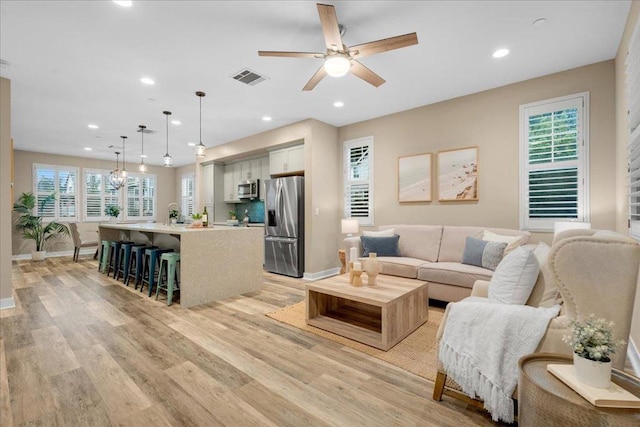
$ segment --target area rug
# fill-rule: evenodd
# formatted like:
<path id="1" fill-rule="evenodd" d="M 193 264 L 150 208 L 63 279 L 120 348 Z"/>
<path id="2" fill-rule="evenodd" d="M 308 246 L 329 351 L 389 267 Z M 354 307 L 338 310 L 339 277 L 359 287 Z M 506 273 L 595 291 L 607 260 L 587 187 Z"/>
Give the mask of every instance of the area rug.
<path id="1" fill-rule="evenodd" d="M 436 350 L 436 334 L 443 315 L 443 309 L 429 307 L 428 321 L 407 337 L 388 351 L 381 350 L 306 324 L 305 319 L 305 301 L 266 314 L 269 317 L 292 326 L 328 339 L 382 360 L 434 382 L 437 373 Z"/>

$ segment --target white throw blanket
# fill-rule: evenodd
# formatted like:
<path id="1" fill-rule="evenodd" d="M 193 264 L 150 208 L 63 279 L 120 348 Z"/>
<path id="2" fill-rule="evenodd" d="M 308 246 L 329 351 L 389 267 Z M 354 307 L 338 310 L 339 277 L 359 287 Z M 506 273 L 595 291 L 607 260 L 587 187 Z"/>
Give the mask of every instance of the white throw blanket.
<path id="1" fill-rule="evenodd" d="M 478 397 L 484 401 L 484 406 L 491 414 L 494 421 L 502 420 L 508 422 L 513 422 L 514 418 L 513 402 L 511 397 L 518 380 L 518 361 L 520 357 L 534 352 L 545 332 L 549 321 L 558 315 L 561 306 L 546 308 L 536 308 L 527 306 L 493 303 L 486 298 L 470 297 L 451 305 L 442 339 L 440 343 L 439 357 L 449 377 L 462 387 L 463 391 L 473 398 Z"/>

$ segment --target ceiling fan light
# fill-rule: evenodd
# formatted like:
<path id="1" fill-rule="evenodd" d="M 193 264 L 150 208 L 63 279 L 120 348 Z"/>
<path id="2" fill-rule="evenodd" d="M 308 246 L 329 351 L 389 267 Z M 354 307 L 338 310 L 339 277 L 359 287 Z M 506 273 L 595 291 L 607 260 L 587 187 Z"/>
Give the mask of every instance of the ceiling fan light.
<path id="1" fill-rule="evenodd" d="M 342 54 L 336 54 L 326 57 L 324 64 L 324 68 L 328 75 L 332 77 L 341 77 L 347 74 L 351 66 L 351 62 L 347 56 Z"/>

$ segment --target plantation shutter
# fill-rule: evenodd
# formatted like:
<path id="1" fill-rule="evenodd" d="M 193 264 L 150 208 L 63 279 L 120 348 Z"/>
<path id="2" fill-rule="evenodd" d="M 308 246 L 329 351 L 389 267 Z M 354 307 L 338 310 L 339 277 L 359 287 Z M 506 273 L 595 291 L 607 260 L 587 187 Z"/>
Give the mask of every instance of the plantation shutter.
<path id="1" fill-rule="evenodd" d="M 359 139 L 345 142 L 344 159 L 345 157 L 345 216 L 359 219 L 360 225 L 373 225 L 373 169 L 373 141 L 371 137 Z"/>
<path id="2" fill-rule="evenodd" d="M 34 180 L 33 181 L 34 187 L 33 192 L 36 198 L 36 215 L 41 216 L 47 220 L 77 220 L 78 215 L 77 210 L 77 189 L 78 169 L 73 167 L 49 165 L 35 164 L 33 166 Z M 55 201 L 49 201 L 43 205 L 43 201 L 53 193 L 56 195 Z"/>
<path id="3" fill-rule="evenodd" d="M 585 184 L 586 154 L 584 131 L 585 126 L 584 113 L 585 94 L 524 106 L 522 119 L 524 146 L 524 181 L 523 185 L 524 201 L 522 228 L 533 230 L 547 231 L 552 230 L 554 222 L 571 220 L 580 221 L 587 221 Z"/>
<path id="4" fill-rule="evenodd" d="M 83 201 L 84 211 L 84 217 L 85 221 L 104 221 L 110 219 L 106 212 L 106 208 L 113 205 L 117 206 L 121 206 L 120 197 L 120 192 L 112 187 L 108 179 L 110 171 L 106 170 L 102 170 L 84 169 L 84 197 Z"/>
<path id="5" fill-rule="evenodd" d="M 181 191 L 181 210 L 183 215 L 190 217 L 194 212 L 194 199 L 195 189 L 194 174 L 189 174 L 187 175 L 183 175 L 181 181 L 182 186 Z"/>
<path id="6" fill-rule="evenodd" d="M 56 182 L 56 171 L 54 167 L 49 167 L 41 166 L 36 168 L 35 172 L 36 176 L 35 183 L 36 189 L 34 193 L 36 197 L 36 215 L 41 216 L 47 219 L 55 219 L 55 202 L 52 201 L 43 205 L 43 200 L 52 193 L 55 192 Z"/>
<path id="7" fill-rule="evenodd" d="M 127 180 L 125 191 L 125 196 L 126 220 L 151 220 L 156 218 L 156 195 L 157 176 L 152 174 L 141 174 L 129 173 Z"/>
<path id="8" fill-rule="evenodd" d="M 628 122 L 630 137 L 628 150 L 629 156 L 628 160 L 629 168 L 629 220 L 630 234 L 640 240 L 640 22 L 639 20 L 630 40 L 628 54 L 626 62 L 626 85 L 628 108 Z"/>
<path id="9" fill-rule="evenodd" d="M 147 219 L 155 218 L 156 214 L 155 212 L 156 198 L 156 175 L 147 175 L 142 178 L 142 218 Z"/>
<path id="10" fill-rule="evenodd" d="M 131 219 L 135 219 L 141 217 L 141 208 L 140 203 L 141 195 L 140 182 L 140 178 L 136 176 L 128 176 L 127 179 L 126 191 L 127 197 L 126 205 L 127 213 L 127 218 Z"/>

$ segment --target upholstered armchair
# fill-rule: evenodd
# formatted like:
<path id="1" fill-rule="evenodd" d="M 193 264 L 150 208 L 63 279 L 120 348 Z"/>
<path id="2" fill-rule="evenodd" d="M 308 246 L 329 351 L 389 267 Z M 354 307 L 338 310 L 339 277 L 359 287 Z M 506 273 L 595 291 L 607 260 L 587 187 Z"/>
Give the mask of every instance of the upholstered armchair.
<path id="1" fill-rule="evenodd" d="M 570 333 L 569 324 L 571 319 L 575 318 L 581 320 L 593 313 L 599 318 L 603 318 L 615 322 L 615 338 L 628 341 L 635 297 L 638 286 L 638 276 L 640 261 L 640 244 L 635 240 L 611 231 L 583 230 L 568 230 L 557 235 L 545 260 L 540 263 L 541 270 L 536 284 L 526 304 L 532 306 L 546 306 L 542 303 L 544 295 L 552 295 L 552 302 L 562 303 L 560 314 L 550 322 L 536 352 L 550 352 L 570 355 L 571 351 L 568 345 L 562 342 L 562 337 Z M 434 400 L 441 400 L 442 393 L 471 402 L 467 396 L 455 390 L 456 383 L 449 383 L 453 387 L 445 388 L 447 375 L 438 359 L 438 371 L 433 396 Z M 626 355 L 627 344 L 617 349 L 612 360 L 614 368 L 623 369 Z M 488 297 L 489 281 L 475 281 L 471 296 Z M 437 335 L 437 343 L 439 344 L 446 326 L 446 321 L 452 302 L 447 307 Z"/>
<path id="2" fill-rule="evenodd" d="M 80 249 L 84 247 L 94 247 L 98 245 L 98 241 L 86 241 L 82 239 L 76 223 L 72 222 L 73 223 L 69 223 L 70 233 L 74 244 L 74 248 L 73 261 L 77 262 L 78 260 Z M 94 256 L 94 259 L 97 258 L 97 250 Z"/>

